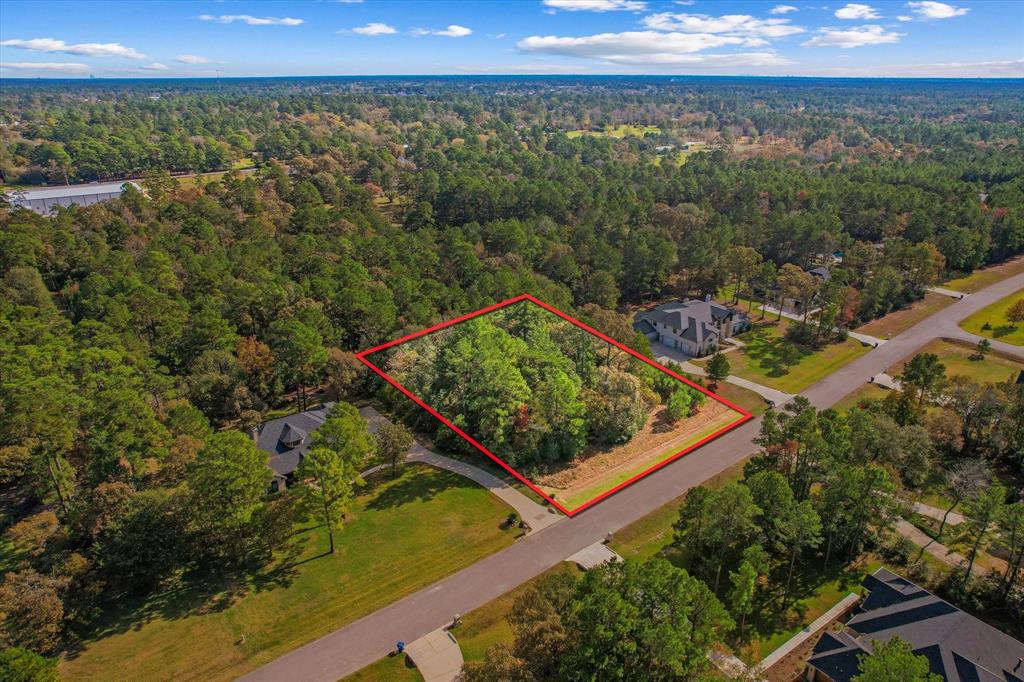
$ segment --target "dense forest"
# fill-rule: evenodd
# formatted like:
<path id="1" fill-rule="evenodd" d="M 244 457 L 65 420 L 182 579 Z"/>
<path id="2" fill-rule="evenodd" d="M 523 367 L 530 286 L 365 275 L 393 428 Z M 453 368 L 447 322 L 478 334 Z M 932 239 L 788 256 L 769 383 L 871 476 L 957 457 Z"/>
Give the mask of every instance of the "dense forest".
<path id="1" fill-rule="evenodd" d="M 653 407 L 665 403 L 675 420 L 689 416 L 701 407 L 707 396 L 534 304 L 525 300 L 405 343 L 391 350 L 385 366 L 401 383 L 513 466 L 571 460 L 589 446 L 610 446 L 628 441 L 647 423 Z M 434 420 L 425 418 L 420 428 L 430 431 Z M 438 429 L 442 438 L 453 435 L 448 429 Z"/>
<path id="2" fill-rule="evenodd" d="M 377 391 L 352 352 L 526 291 L 631 345 L 633 308 L 669 297 L 714 294 L 729 284 L 771 297 L 814 300 L 822 310 L 815 323 L 798 327 L 808 343 L 825 343 L 834 324 L 845 329 L 903 306 L 950 272 L 966 272 L 1024 251 L 1024 158 L 1019 147 L 1024 101 L 1020 88 L 998 83 L 847 82 L 753 79 L 555 79 L 406 79 L 124 83 L 6 83 L 0 99 L 0 175 L 16 185 L 141 176 L 142 192 L 130 187 L 118 201 L 41 216 L 23 209 L 0 208 L 0 434 L 1 530 L 17 526 L 22 559 L 6 567 L 4 596 L 19 595 L 19 614 L 38 614 L 29 632 L 7 617 L 2 641 L 48 652 L 75 640 L 117 596 L 155 591 L 173 571 L 222 570 L 265 559 L 292 527 L 288 495 L 262 502 L 266 461 L 234 430 L 307 403 L 315 390 L 345 399 Z M 851 476 L 874 475 L 867 465 L 882 461 L 904 486 L 940 453 L 1022 467 L 1019 389 L 964 387 L 948 404 L 946 421 L 933 423 L 917 409 L 935 396 L 890 403 L 855 426 L 810 413 L 775 427 L 801 433 L 765 436 L 771 467 L 787 474 L 798 504 L 813 504 L 835 461 Z M 219 484 L 208 463 L 249 461 L 242 497 L 256 501 L 240 514 L 216 520 L 198 512 Z M 526 366 L 564 365 L 564 389 L 586 391 L 588 373 L 553 352 Z M 845 257 L 827 285 L 803 275 L 819 256 L 841 251 Z M 569 456 L 583 427 L 560 417 L 561 445 L 536 457 Z M 185 180 L 171 173 L 225 169 L 242 160 L 255 165 L 253 172 Z M 571 133 L 629 124 L 658 127 L 645 137 Z M 828 529 L 836 552 L 860 545 L 848 528 Z M 459 333 L 499 335 L 499 330 L 472 325 Z M 714 582 L 721 566 L 693 567 Z M 833 440 L 837 428 L 859 440 Z M 702 150 L 677 156 L 690 143 Z M 900 455 L 885 448 L 907 442 Z M 823 441 L 842 451 L 818 451 Z"/>

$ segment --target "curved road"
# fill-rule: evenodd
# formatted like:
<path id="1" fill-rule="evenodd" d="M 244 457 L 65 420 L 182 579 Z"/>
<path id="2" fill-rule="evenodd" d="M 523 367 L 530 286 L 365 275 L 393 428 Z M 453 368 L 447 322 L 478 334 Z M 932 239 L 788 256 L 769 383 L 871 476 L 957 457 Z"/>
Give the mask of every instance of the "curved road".
<path id="1" fill-rule="evenodd" d="M 536 576 L 580 550 L 681 496 L 688 490 L 743 459 L 753 450 L 761 419 L 752 420 L 576 516 L 556 523 L 434 584 L 289 653 L 241 678 L 249 682 L 323 681 L 334 682 L 378 660 L 393 650 L 396 640 L 412 641 L 450 622 L 454 613 L 465 614 Z M 935 338 L 963 338 L 966 333 L 956 325 L 961 319 L 1024 287 L 1024 272 L 961 299 L 843 367 L 801 393 L 820 409 L 831 406 L 878 374 Z"/>

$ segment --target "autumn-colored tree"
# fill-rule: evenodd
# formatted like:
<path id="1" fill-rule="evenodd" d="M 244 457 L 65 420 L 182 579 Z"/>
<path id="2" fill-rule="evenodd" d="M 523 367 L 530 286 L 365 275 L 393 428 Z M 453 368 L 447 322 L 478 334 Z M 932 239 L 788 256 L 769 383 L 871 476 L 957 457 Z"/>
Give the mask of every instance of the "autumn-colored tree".
<path id="1" fill-rule="evenodd" d="M 1013 324 L 1024 322 L 1024 298 L 1022 298 L 1013 303 L 1007 311 L 1005 316 L 1007 320 Z"/>
<path id="2" fill-rule="evenodd" d="M 0 587 L 0 645 L 22 647 L 40 653 L 47 653 L 53 650 L 59 642 L 64 622 L 64 608 L 58 593 L 59 583 L 29 568 L 21 571 L 7 573 Z"/>

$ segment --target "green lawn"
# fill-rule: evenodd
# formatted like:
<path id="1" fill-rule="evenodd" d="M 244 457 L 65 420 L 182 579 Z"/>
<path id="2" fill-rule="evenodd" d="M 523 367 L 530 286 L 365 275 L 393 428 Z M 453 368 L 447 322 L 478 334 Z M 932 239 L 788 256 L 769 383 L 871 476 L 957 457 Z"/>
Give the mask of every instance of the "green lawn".
<path id="1" fill-rule="evenodd" d="M 1024 255 L 1003 263 L 978 270 L 967 276 L 951 280 L 941 285 L 942 287 L 968 293 L 972 293 L 991 285 L 1008 277 L 1024 272 Z"/>
<path id="2" fill-rule="evenodd" d="M 487 491 L 456 474 L 411 464 L 397 480 L 374 480 L 356 502 L 348 524 L 337 536 L 337 554 L 323 555 L 328 543 L 324 529 L 312 528 L 300 533 L 297 559 L 257 575 L 202 581 L 186 581 L 140 603 L 128 604 L 108 617 L 102 628 L 62 661 L 61 674 L 64 679 L 228 680 L 434 582 L 511 544 L 516 533 L 499 529 L 510 509 Z"/>
<path id="3" fill-rule="evenodd" d="M 865 384 L 858 389 L 844 398 L 832 407 L 839 411 L 844 412 L 861 405 L 870 400 L 882 400 L 891 393 L 891 391 L 876 384 Z"/>
<path id="4" fill-rule="evenodd" d="M 963 320 L 959 325 L 964 329 L 969 332 L 1019 346 L 1024 346 L 1024 323 L 1011 324 L 1006 318 L 1006 313 L 1011 306 L 1017 302 L 1024 299 L 1024 290 L 1015 293 L 992 304 Z M 986 324 L 990 325 L 988 329 L 983 328 Z"/>
<path id="5" fill-rule="evenodd" d="M 656 126 L 640 126 L 624 124 L 615 127 L 608 126 L 601 130 L 590 130 L 580 129 L 567 132 L 567 136 L 571 139 L 581 137 L 585 135 L 601 137 L 623 138 L 628 137 L 644 137 L 649 134 L 657 135 L 661 132 L 660 128 Z"/>
<path id="6" fill-rule="evenodd" d="M 784 338 L 785 330 L 791 322 L 784 318 L 780 321 L 768 319 L 762 322 L 755 322 L 752 329 L 736 337 L 745 344 L 744 348 L 727 354 L 732 374 L 789 393 L 798 393 L 864 353 L 869 352 L 870 348 L 853 339 L 840 343 L 831 344 L 817 351 L 797 345 Z M 706 365 L 707 357 L 694 362 L 699 365 Z"/>
<path id="7" fill-rule="evenodd" d="M 759 394 L 744 388 L 724 382 L 722 382 L 712 389 L 708 388 L 721 397 L 745 409 L 755 415 L 759 415 L 767 410 L 767 404 L 764 399 Z M 689 377 L 688 378 L 694 379 L 697 377 Z"/>
<path id="8" fill-rule="evenodd" d="M 341 682 L 423 682 L 423 677 L 415 667 L 408 655 L 393 655 L 381 659 L 357 672 L 344 678 Z"/>
<path id="9" fill-rule="evenodd" d="M 984 360 L 974 360 L 970 358 L 975 352 L 974 347 L 937 339 L 917 351 L 914 355 L 922 353 L 935 353 L 946 367 L 948 376 L 965 376 L 982 383 L 996 383 L 1016 378 L 1017 374 L 1024 368 L 1024 363 L 991 353 L 986 356 Z M 892 376 L 897 376 L 901 373 L 903 364 L 912 358 L 908 357 L 887 371 Z"/>

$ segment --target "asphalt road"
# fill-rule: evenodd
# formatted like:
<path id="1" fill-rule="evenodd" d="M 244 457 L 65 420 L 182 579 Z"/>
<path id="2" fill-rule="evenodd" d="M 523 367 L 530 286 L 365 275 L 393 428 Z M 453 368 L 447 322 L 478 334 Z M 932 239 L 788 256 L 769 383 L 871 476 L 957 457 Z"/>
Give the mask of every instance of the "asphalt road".
<path id="1" fill-rule="evenodd" d="M 455 613 L 465 614 L 544 572 L 576 552 L 683 495 L 688 490 L 743 459 L 755 448 L 753 440 L 759 432 L 760 418 L 751 421 L 630 486 L 573 518 L 567 518 L 434 584 L 289 653 L 240 678 L 248 682 L 324 681 L 334 682 L 391 653 L 397 640 L 412 641 L 449 622 Z M 878 374 L 937 337 L 963 337 L 957 323 L 976 311 L 1024 287 L 1024 273 L 962 298 L 830 375 L 801 393 L 820 409 L 834 404 Z"/>

